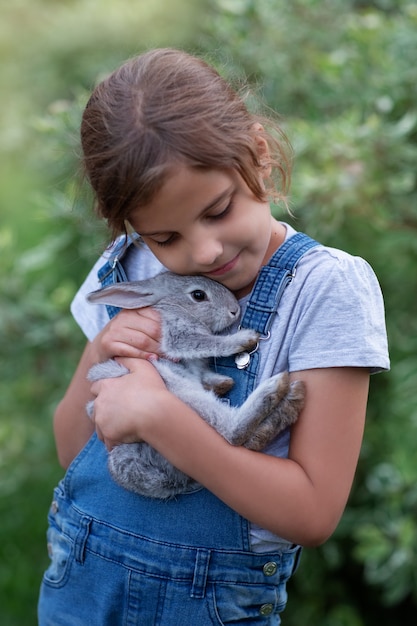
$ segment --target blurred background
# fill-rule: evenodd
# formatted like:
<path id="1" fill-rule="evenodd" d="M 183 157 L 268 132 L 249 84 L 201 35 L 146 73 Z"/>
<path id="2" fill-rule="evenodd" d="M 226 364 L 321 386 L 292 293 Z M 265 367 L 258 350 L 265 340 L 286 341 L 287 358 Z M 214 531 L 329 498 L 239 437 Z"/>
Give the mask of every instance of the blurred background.
<path id="1" fill-rule="evenodd" d="M 69 303 L 108 236 L 92 215 L 90 198 L 78 186 L 78 129 L 81 111 L 94 84 L 123 60 L 150 47 L 173 46 L 206 56 L 227 78 L 247 75 L 255 93 L 280 114 L 296 153 L 291 200 L 294 226 L 327 244 L 366 257 L 378 274 L 385 298 L 393 371 L 373 377 L 364 446 L 350 503 L 335 536 L 319 549 L 304 551 L 301 567 L 289 586 L 289 603 L 284 615 L 285 626 L 354 626 L 415 625 L 417 613 L 417 467 L 415 451 L 417 436 L 417 92 L 417 4 L 410 0 L 181 0 L 13 0 L 0 0 L 0 613 L 1 626 L 35 626 L 38 587 L 48 560 L 45 543 L 46 517 L 54 484 L 63 476 L 55 455 L 52 431 L 52 411 L 65 390 L 85 341 L 69 314 Z M 283 210 L 276 207 L 276 215 L 288 219 Z"/>

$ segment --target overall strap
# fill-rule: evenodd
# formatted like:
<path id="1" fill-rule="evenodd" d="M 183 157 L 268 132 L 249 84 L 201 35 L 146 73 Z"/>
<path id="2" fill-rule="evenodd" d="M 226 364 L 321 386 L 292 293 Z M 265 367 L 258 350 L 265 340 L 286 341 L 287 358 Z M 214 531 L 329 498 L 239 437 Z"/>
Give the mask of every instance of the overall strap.
<path id="1" fill-rule="evenodd" d="M 105 287 L 116 283 L 125 282 L 128 280 L 126 273 L 122 264 L 121 260 L 131 248 L 139 237 L 140 236 L 134 233 L 126 237 L 121 237 L 115 241 L 111 250 L 109 258 L 99 270 L 98 269 L 97 275 L 102 287 Z M 116 315 L 121 309 L 118 307 L 110 305 L 105 305 L 110 319 Z"/>
<path id="2" fill-rule="evenodd" d="M 297 233 L 282 244 L 271 258 L 268 264 L 261 269 L 243 316 L 241 327 L 251 328 L 264 335 L 268 334 L 274 315 L 277 311 L 279 302 L 286 287 L 295 275 L 296 266 L 301 258 L 312 248 L 320 244 L 303 233 Z"/>
<path id="3" fill-rule="evenodd" d="M 280 299 L 286 287 L 295 275 L 296 266 L 300 259 L 312 248 L 321 244 L 302 233 L 297 233 L 282 244 L 271 258 L 268 264 L 261 269 L 242 318 L 241 327 L 251 328 L 260 333 L 262 339 L 268 339 L 271 325 L 277 312 Z M 256 386 L 260 356 L 258 344 L 251 353 L 243 352 L 238 355 L 213 359 L 213 367 L 216 372 L 233 378 L 235 384 L 229 392 L 224 396 L 224 400 L 235 406 L 240 406 Z"/>

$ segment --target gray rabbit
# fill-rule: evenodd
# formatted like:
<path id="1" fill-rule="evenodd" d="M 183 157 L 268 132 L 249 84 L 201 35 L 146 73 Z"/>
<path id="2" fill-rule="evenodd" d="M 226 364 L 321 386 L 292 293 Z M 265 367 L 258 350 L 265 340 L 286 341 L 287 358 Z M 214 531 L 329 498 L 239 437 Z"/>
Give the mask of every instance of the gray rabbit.
<path id="1" fill-rule="evenodd" d="M 231 444 L 244 446 L 253 450 L 261 450 L 284 429 L 295 422 L 303 406 L 305 386 L 299 381 L 290 383 L 286 372 L 274 376 L 260 384 L 241 407 L 232 407 L 218 398 L 233 387 L 233 379 L 214 372 L 209 367 L 208 358 L 232 355 L 256 349 L 259 334 L 250 329 L 242 329 L 232 334 L 219 334 L 238 320 L 240 309 L 238 302 L 228 289 L 215 281 L 199 276 L 180 276 L 167 271 L 147 280 L 119 283 L 91 293 L 87 298 L 92 303 L 101 303 L 129 309 L 151 306 L 161 313 L 161 350 L 166 358 L 159 358 L 154 364 L 170 391 L 190 406 Z M 117 445 L 109 454 L 109 470 L 114 480 L 124 488 L 149 497 L 172 498 L 177 494 L 193 491 L 201 487 L 197 482 L 174 467 L 161 455 L 145 442 Z M 91 381 L 122 376 L 129 370 L 112 359 L 91 367 L 87 378 Z M 86 407 L 90 417 L 94 409 L 92 401 Z"/>

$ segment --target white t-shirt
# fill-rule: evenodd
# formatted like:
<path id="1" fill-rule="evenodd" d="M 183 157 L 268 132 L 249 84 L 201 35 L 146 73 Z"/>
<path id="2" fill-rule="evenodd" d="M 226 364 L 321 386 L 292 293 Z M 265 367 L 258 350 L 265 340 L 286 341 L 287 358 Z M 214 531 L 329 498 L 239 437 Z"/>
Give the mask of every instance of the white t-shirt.
<path id="1" fill-rule="evenodd" d="M 356 367 L 367 368 L 373 373 L 389 369 L 389 361 L 383 300 L 380 286 L 372 269 L 365 260 L 333 248 L 319 246 L 310 250 L 300 261 L 297 267 L 296 274 L 283 293 L 269 339 L 260 343 L 260 367 L 258 373 L 258 382 L 284 370 L 292 372 L 316 368 L 341 367 Z M 105 305 L 89 304 L 85 298 L 88 293 L 100 288 L 97 272 L 107 259 L 105 253 L 94 266 L 72 302 L 71 309 L 73 316 L 90 342 L 109 320 Z M 152 277 L 164 269 L 146 245 L 141 240 L 128 256 L 124 268 L 129 280 L 139 280 Z M 253 524 L 251 528 L 252 550 L 259 552 L 271 551 L 287 546 L 288 542 Z M 266 453 L 284 457 L 288 454 L 289 436 L 287 432 L 267 448 Z M 296 233 L 291 226 L 284 224 L 287 230 L 287 239 Z M 249 296 L 240 301 L 243 311 Z"/>

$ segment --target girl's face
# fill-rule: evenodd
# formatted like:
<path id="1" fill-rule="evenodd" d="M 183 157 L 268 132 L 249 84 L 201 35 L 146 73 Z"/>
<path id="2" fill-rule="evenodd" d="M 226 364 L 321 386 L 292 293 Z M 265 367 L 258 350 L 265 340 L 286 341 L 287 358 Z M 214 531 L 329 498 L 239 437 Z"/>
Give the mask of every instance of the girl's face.
<path id="1" fill-rule="evenodd" d="M 252 286 L 260 268 L 269 258 L 283 238 L 283 228 L 271 217 L 269 204 L 256 198 L 243 180 L 235 171 L 200 170 L 183 165 L 176 169 L 149 204 L 132 213 L 129 220 L 132 226 L 164 266 L 175 273 L 192 275 L 197 274 L 206 276 L 219 282 L 240 295 L 248 292 Z"/>

